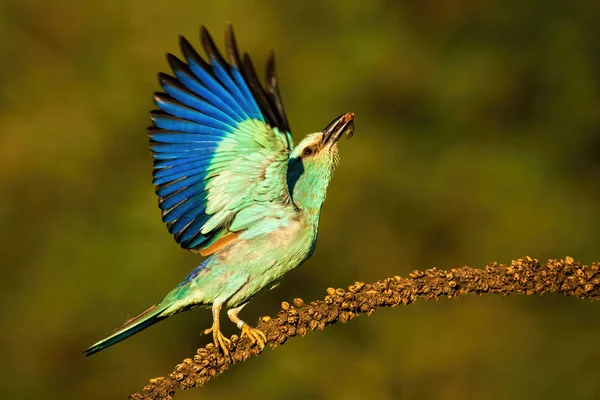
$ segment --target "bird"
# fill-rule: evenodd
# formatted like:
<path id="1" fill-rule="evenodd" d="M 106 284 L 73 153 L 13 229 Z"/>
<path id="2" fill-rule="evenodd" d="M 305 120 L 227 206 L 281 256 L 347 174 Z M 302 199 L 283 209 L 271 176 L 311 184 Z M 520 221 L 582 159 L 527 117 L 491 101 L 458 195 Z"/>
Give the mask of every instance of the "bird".
<path id="1" fill-rule="evenodd" d="M 160 301 L 84 351 L 88 356 L 115 344 L 172 315 L 197 307 L 212 308 L 212 326 L 203 333 L 210 334 L 215 345 L 225 355 L 229 354 L 231 342 L 221 331 L 220 312 L 226 308 L 228 318 L 254 346 L 264 349 L 267 339 L 263 332 L 249 325 L 238 316 L 240 312 L 256 295 L 275 288 L 284 276 L 310 258 L 315 250 L 321 210 L 334 169 L 339 161 L 338 140 L 344 135 L 348 140 L 354 133 L 354 114 L 349 112 L 340 115 L 319 131 L 309 134 L 295 146 L 282 101 L 276 76 L 274 51 L 267 56 L 265 85 L 261 84 L 249 54 L 240 55 L 232 25 L 228 23 L 225 30 L 226 60 L 219 51 L 207 29 L 202 25 L 200 32 L 201 43 L 206 55 L 203 59 L 184 36 L 178 37 L 183 60 L 172 54 L 166 56 L 173 75 L 159 73 L 158 79 L 163 91 L 154 94 L 153 98 L 158 109 L 150 112 L 151 124 L 148 131 L 153 162 L 153 180 L 163 221 L 181 248 L 208 257 Z"/>

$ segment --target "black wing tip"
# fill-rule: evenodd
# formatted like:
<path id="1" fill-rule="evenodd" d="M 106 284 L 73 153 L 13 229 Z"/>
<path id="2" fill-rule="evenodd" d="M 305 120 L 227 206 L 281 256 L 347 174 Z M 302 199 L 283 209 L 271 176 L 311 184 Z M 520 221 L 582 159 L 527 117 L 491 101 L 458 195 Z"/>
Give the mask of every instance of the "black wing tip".
<path id="1" fill-rule="evenodd" d="M 183 119 L 174 116 L 160 109 L 155 109 L 150 111 L 150 115 L 151 117 L 154 116 L 166 117 L 170 119 L 177 120 L 181 120 Z"/>
<path id="2" fill-rule="evenodd" d="M 195 63 L 208 72 L 212 74 L 210 70 L 210 66 L 198 53 L 194 48 L 192 44 L 184 37 L 180 35 L 179 41 L 179 45 L 182 53 L 185 59 L 189 62 L 193 62 Z"/>
<path id="3" fill-rule="evenodd" d="M 160 100 L 165 102 L 169 102 L 174 103 L 186 105 L 182 103 L 173 98 L 170 94 L 164 92 L 156 91 L 152 95 L 154 100 Z"/>
<path id="4" fill-rule="evenodd" d="M 83 351 L 82 354 L 86 357 L 88 357 L 100 351 L 102 349 L 98 348 L 95 348 L 95 346 L 93 346 Z"/>
<path id="5" fill-rule="evenodd" d="M 280 125 L 285 131 L 290 132 L 289 124 L 287 118 L 281 97 L 278 87 L 278 83 L 276 75 L 276 69 L 275 52 L 274 50 L 270 50 L 267 60 L 266 67 L 266 90 L 279 118 Z"/>
<path id="6" fill-rule="evenodd" d="M 276 73 L 275 54 L 273 50 L 271 50 L 267 58 L 266 69 L 266 78 L 267 90 L 271 92 L 276 85 Z"/>
<path id="7" fill-rule="evenodd" d="M 155 103 L 157 103 L 163 101 L 170 101 L 172 98 L 166 93 L 157 91 L 153 93 L 152 97 Z"/>
<path id="8" fill-rule="evenodd" d="M 220 63 L 223 67 L 228 66 L 227 62 L 223 58 L 218 49 L 212 37 L 206 27 L 203 24 L 201 27 L 201 42 L 204 49 L 208 56 L 211 60 L 215 60 Z"/>
<path id="9" fill-rule="evenodd" d="M 235 42 L 235 34 L 233 26 L 233 24 L 229 22 L 226 23 L 225 33 L 225 37 L 228 38 L 232 38 Z"/>
<path id="10" fill-rule="evenodd" d="M 255 72 L 254 66 L 251 58 L 247 52 L 245 52 L 242 57 L 243 61 L 244 67 L 249 68 L 249 71 L 250 73 Z"/>
<path id="11" fill-rule="evenodd" d="M 282 127 L 277 114 L 270 101 L 268 93 L 262 85 L 259 80 L 251 58 L 248 53 L 244 53 L 243 58 L 243 72 L 250 88 L 266 119 L 271 126 L 278 127 Z"/>
<path id="12" fill-rule="evenodd" d="M 157 76 L 160 82 L 162 80 L 166 80 L 175 79 L 172 76 L 168 74 L 163 72 L 159 72 L 157 75 Z"/>
<path id="13" fill-rule="evenodd" d="M 187 107 L 186 105 L 178 101 L 172 97 L 168 93 L 160 92 L 156 91 L 158 92 L 154 92 L 152 97 L 155 105 L 162 109 L 161 103 L 163 105 L 168 104 L 172 105 L 176 105 L 180 107 Z M 172 115 L 161 110 L 151 110 L 150 114 L 157 114 L 158 111 L 162 112 L 166 115 Z"/>
<path id="14" fill-rule="evenodd" d="M 209 32 L 205 25 L 201 25 L 200 31 L 201 41 L 202 44 L 205 45 L 205 43 L 209 43 L 211 42 L 214 44 L 212 37 Z"/>
<path id="15" fill-rule="evenodd" d="M 177 79 L 172 76 L 168 74 L 163 72 L 159 72 L 157 76 L 160 85 L 164 88 L 166 87 L 164 86 L 179 86 L 179 83 Z"/>
<path id="16" fill-rule="evenodd" d="M 178 40 L 179 46 L 184 54 L 189 53 L 187 52 L 191 51 L 195 52 L 192 45 L 191 44 L 187 38 L 181 35 L 180 34 Z"/>
<path id="17" fill-rule="evenodd" d="M 167 61 L 170 67 L 173 71 L 183 68 L 185 68 L 185 63 L 180 59 L 178 57 L 171 53 L 167 53 L 166 55 Z"/>
<path id="18" fill-rule="evenodd" d="M 230 64 L 234 67 L 238 69 L 240 68 L 241 63 L 238 50 L 236 37 L 233 29 L 233 25 L 231 23 L 227 23 L 226 28 L 225 37 L 226 49 Z"/>

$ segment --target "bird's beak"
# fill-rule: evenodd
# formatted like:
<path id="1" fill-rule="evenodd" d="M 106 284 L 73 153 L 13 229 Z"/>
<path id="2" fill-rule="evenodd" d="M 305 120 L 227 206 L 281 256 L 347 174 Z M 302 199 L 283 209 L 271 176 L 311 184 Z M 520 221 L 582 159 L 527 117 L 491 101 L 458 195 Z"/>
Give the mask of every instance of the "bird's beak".
<path id="1" fill-rule="evenodd" d="M 354 122 L 355 114 L 349 112 L 338 117 L 331 122 L 327 127 L 322 130 L 323 134 L 322 143 L 323 145 L 328 144 L 332 146 L 340 139 L 342 135 L 346 132 L 346 139 L 350 139 L 353 135 L 354 131 Z"/>

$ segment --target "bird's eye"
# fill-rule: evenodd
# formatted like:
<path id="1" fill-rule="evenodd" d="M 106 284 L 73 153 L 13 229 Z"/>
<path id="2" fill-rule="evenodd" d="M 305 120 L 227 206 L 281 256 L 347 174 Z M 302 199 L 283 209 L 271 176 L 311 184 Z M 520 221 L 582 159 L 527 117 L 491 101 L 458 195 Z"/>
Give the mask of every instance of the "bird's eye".
<path id="1" fill-rule="evenodd" d="M 312 148 L 308 147 L 306 148 L 305 148 L 303 152 L 303 156 L 310 156 L 313 152 Z"/>

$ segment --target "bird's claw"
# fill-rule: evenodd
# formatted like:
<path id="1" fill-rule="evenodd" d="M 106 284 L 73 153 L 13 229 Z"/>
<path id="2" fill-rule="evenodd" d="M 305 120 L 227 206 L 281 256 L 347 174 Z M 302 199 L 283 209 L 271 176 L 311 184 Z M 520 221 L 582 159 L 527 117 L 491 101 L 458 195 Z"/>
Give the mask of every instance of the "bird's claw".
<path id="1" fill-rule="evenodd" d="M 250 340 L 252 345 L 258 344 L 259 348 L 261 351 L 264 349 L 267 339 L 265 334 L 261 330 L 252 327 L 247 324 L 244 324 L 241 329 L 241 337 L 248 337 Z"/>
<path id="2" fill-rule="evenodd" d="M 215 346 L 223 351 L 223 352 L 226 357 L 229 353 L 229 348 L 231 345 L 231 341 L 223 335 L 221 331 L 213 327 L 205 330 L 203 334 L 208 334 L 212 333 Z"/>

